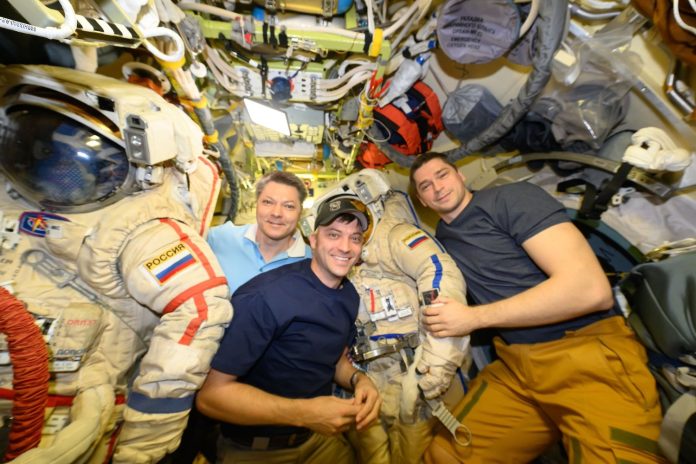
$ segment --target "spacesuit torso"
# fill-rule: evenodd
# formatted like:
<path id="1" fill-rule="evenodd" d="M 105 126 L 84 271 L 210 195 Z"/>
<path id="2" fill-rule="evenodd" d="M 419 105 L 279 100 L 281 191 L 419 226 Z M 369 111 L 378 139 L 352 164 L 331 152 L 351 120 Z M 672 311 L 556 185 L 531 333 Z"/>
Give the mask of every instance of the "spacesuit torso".
<path id="1" fill-rule="evenodd" d="M 379 389 L 383 400 L 380 414 L 387 432 L 373 430 L 359 435 L 361 458 L 370 462 L 418 462 L 430 439 L 432 424 L 429 410 L 420 396 L 418 382 L 433 387 L 424 393 L 430 398 L 437 397 L 446 391 L 457 368 L 463 364 L 468 355 L 469 337 L 461 337 L 436 339 L 419 326 L 421 300 L 435 300 L 433 289 L 443 296 L 465 301 L 465 283 L 456 265 L 433 238 L 414 224 L 413 215 L 404 196 L 398 192 L 391 192 L 384 201 L 384 213 L 375 228 L 368 244 L 363 248 L 361 264 L 354 269 L 351 279 L 362 299 L 357 321 L 358 337 L 352 351 L 353 359 L 363 367 Z M 420 369 L 429 370 L 433 378 L 420 377 L 416 372 L 416 366 Z M 388 440 L 391 457 L 386 456 L 383 443 Z"/>
<path id="2" fill-rule="evenodd" d="M 120 432 L 113 462 L 155 462 L 177 445 L 195 392 L 202 382 L 225 326 L 232 316 L 224 276 L 203 237 L 212 214 L 219 187 L 217 168 L 208 160 L 200 156 L 197 169 L 188 175 L 167 167 L 162 186 L 139 192 L 95 212 L 61 215 L 37 212 L 25 202 L 3 191 L 0 196 L 5 228 L 18 220 L 19 234 L 15 247 L 6 231 L 1 257 L 0 281 L 24 302 L 44 334 L 49 353 L 51 404 L 62 404 L 49 409 L 40 447 L 21 455 L 15 462 L 104 462 L 122 414 L 126 421 Z M 7 356 L 0 356 L 0 388 L 12 390 L 12 371 Z M 4 399 L 3 411 L 9 411 L 11 402 Z M 56 401 L 57 395 L 68 397 L 70 401 Z M 129 398 L 124 411 L 124 394 Z"/>

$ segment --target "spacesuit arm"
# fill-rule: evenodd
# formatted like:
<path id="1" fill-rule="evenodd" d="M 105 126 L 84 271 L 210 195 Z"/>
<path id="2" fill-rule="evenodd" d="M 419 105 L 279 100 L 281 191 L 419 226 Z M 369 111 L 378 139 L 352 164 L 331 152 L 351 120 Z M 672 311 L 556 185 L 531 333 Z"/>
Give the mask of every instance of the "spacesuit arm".
<path id="1" fill-rule="evenodd" d="M 137 229 L 128 240 L 119 258 L 119 263 L 127 290 L 139 302 L 162 316 L 154 331 L 149 348 L 141 362 L 130 392 L 124 417 L 125 421 L 114 457 L 114 463 L 154 463 L 177 447 L 197 390 L 202 385 L 223 332 L 232 315 L 227 284 L 220 267 L 205 240 L 187 225 L 167 218 L 148 222 Z"/>
<path id="2" fill-rule="evenodd" d="M 462 302 L 466 301 L 466 288 L 463 276 L 452 259 L 431 236 L 419 228 L 409 224 L 399 224 L 391 231 L 389 240 L 392 256 L 402 272 L 415 281 L 419 296 L 422 300 L 423 292 L 437 288 L 440 295 L 450 297 Z M 419 385 L 427 398 L 435 398 L 446 391 L 457 368 L 466 363 L 469 357 L 469 337 L 459 337 L 437 338 L 424 330 L 420 330 L 421 334 L 422 356 L 417 367 L 418 371 L 425 375 L 419 380 Z"/>

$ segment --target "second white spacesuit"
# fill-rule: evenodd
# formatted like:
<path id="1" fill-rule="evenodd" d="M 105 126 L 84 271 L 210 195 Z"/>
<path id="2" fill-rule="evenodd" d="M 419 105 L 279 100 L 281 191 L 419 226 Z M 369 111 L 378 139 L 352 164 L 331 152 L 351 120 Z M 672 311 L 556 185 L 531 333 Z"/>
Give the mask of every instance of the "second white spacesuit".
<path id="1" fill-rule="evenodd" d="M 201 132 L 189 118 L 148 90 L 92 74 L 38 67 L 11 67 L 0 69 L 2 80 L 2 168 L 8 187 L 0 193 L 0 203 L 5 225 L 15 225 L 4 230 L 0 281 L 23 301 L 43 331 L 49 352 L 50 398 L 41 444 L 18 457 L 14 462 L 48 463 L 103 462 L 113 452 L 113 463 L 155 463 L 178 445 L 196 391 L 202 384 L 225 327 L 232 315 L 226 280 L 204 238 L 220 185 L 217 167 L 202 155 Z M 12 381 L 11 365 L 0 365 L 0 385 L 9 389 Z M 93 99 L 97 108 L 83 107 L 84 99 Z M 135 169 L 133 162 L 139 155 L 144 162 Z M 119 137 L 136 136 L 119 144 Z"/>

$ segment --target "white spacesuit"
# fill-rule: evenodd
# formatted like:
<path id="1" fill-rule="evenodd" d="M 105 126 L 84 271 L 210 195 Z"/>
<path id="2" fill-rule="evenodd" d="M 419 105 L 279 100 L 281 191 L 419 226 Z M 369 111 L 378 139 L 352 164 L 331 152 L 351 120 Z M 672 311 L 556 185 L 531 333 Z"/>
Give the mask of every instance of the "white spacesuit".
<path id="1" fill-rule="evenodd" d="M 435 338 L 419 326 L 420 308 L 436 298 L 436 293 L 465 302 L 465 282 L 455 263 L 433 238 L 416 225 L 415 212 L 404 193 L 392 190 L 384 174 L 376 170 L 365 169 L 347 178 L 322 198 L 348 195 L 356 197 L 367 206 L 371 222 L 368 239 L 363 248 L 360 265 L 355 267 L 350 277 L 362 299 L 357 322 L 357 340 L 352 349 L 353 360 L 364 368 L 382 395 L 381 422 L 358 434 L 352 432 L 351 440 L 358 451 L 360 462 L 379 463 L 418 463 L 431 440 L 433 423 L 431 408 L 424 401 L 438 398 L 449 389 L 456 370 L 468 361 L 469 337 Z M 303 230 L 309 230 L 314 217 L 312 211 L 301 223 Z"/>
<path id="2" fill-rule="evenodd" d="M 24 453 L 13 462 L 49 463 L 102 462 L 113 452 L 113 463 L 155 463 L 178 445 L 196 391 L 202 383 L 232 312 L 225 277 L 204 238 L 221 184 L 217 167 L 202 155 L 202 131 L 185 114 L 150 90 L 97 75 L 59 68 L 14 66 L 0 68 L 0 142 L 2 234 L 0 282 L 24 303 L 43 332 L 49 354 L 50 394 L 40 446 Z M 0 345 L 0 389 L 11 389 L 12 375 L 8 357 Z M 0 413 L 6 414 L 12 401 L 1 399 Z"/>

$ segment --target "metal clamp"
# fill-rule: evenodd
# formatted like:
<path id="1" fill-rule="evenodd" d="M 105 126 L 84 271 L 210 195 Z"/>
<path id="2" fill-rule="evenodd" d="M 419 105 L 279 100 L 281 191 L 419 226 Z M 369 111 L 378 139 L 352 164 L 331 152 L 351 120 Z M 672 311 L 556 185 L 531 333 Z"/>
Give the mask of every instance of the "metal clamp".
<path id="1" fill-rule="evenodd" d="M 425 401 L 432 410 L 432 415 L 438 419 L 452 435 L 455 442 L 459 445 L 465 447 L 471 445 L 472 439 L 471 431 L 466 426 L 459 422 L 447 408 L 442 400 L 429 399 L 425 399 Z M 461 431 L 458 437 L 457 431 Z M 459 436 L 465 437 L 460 440 Z"/>
<path id="2" fill-rule="evenodd" d="M 420 341 L 417 333 L 410 333 L 405 335 L 394 343 L 386 344 L 380 344 L 379 346 L 375 347 L 363 345 L 357 345 L 353 346 L 351 353 L 352 358 L 357 362 L 367 362 L 385 355 L 397 353 L 406 348 L 414 349 L 419 345 Z M 377 341 L 379 342 L 379 337 Z"/>

